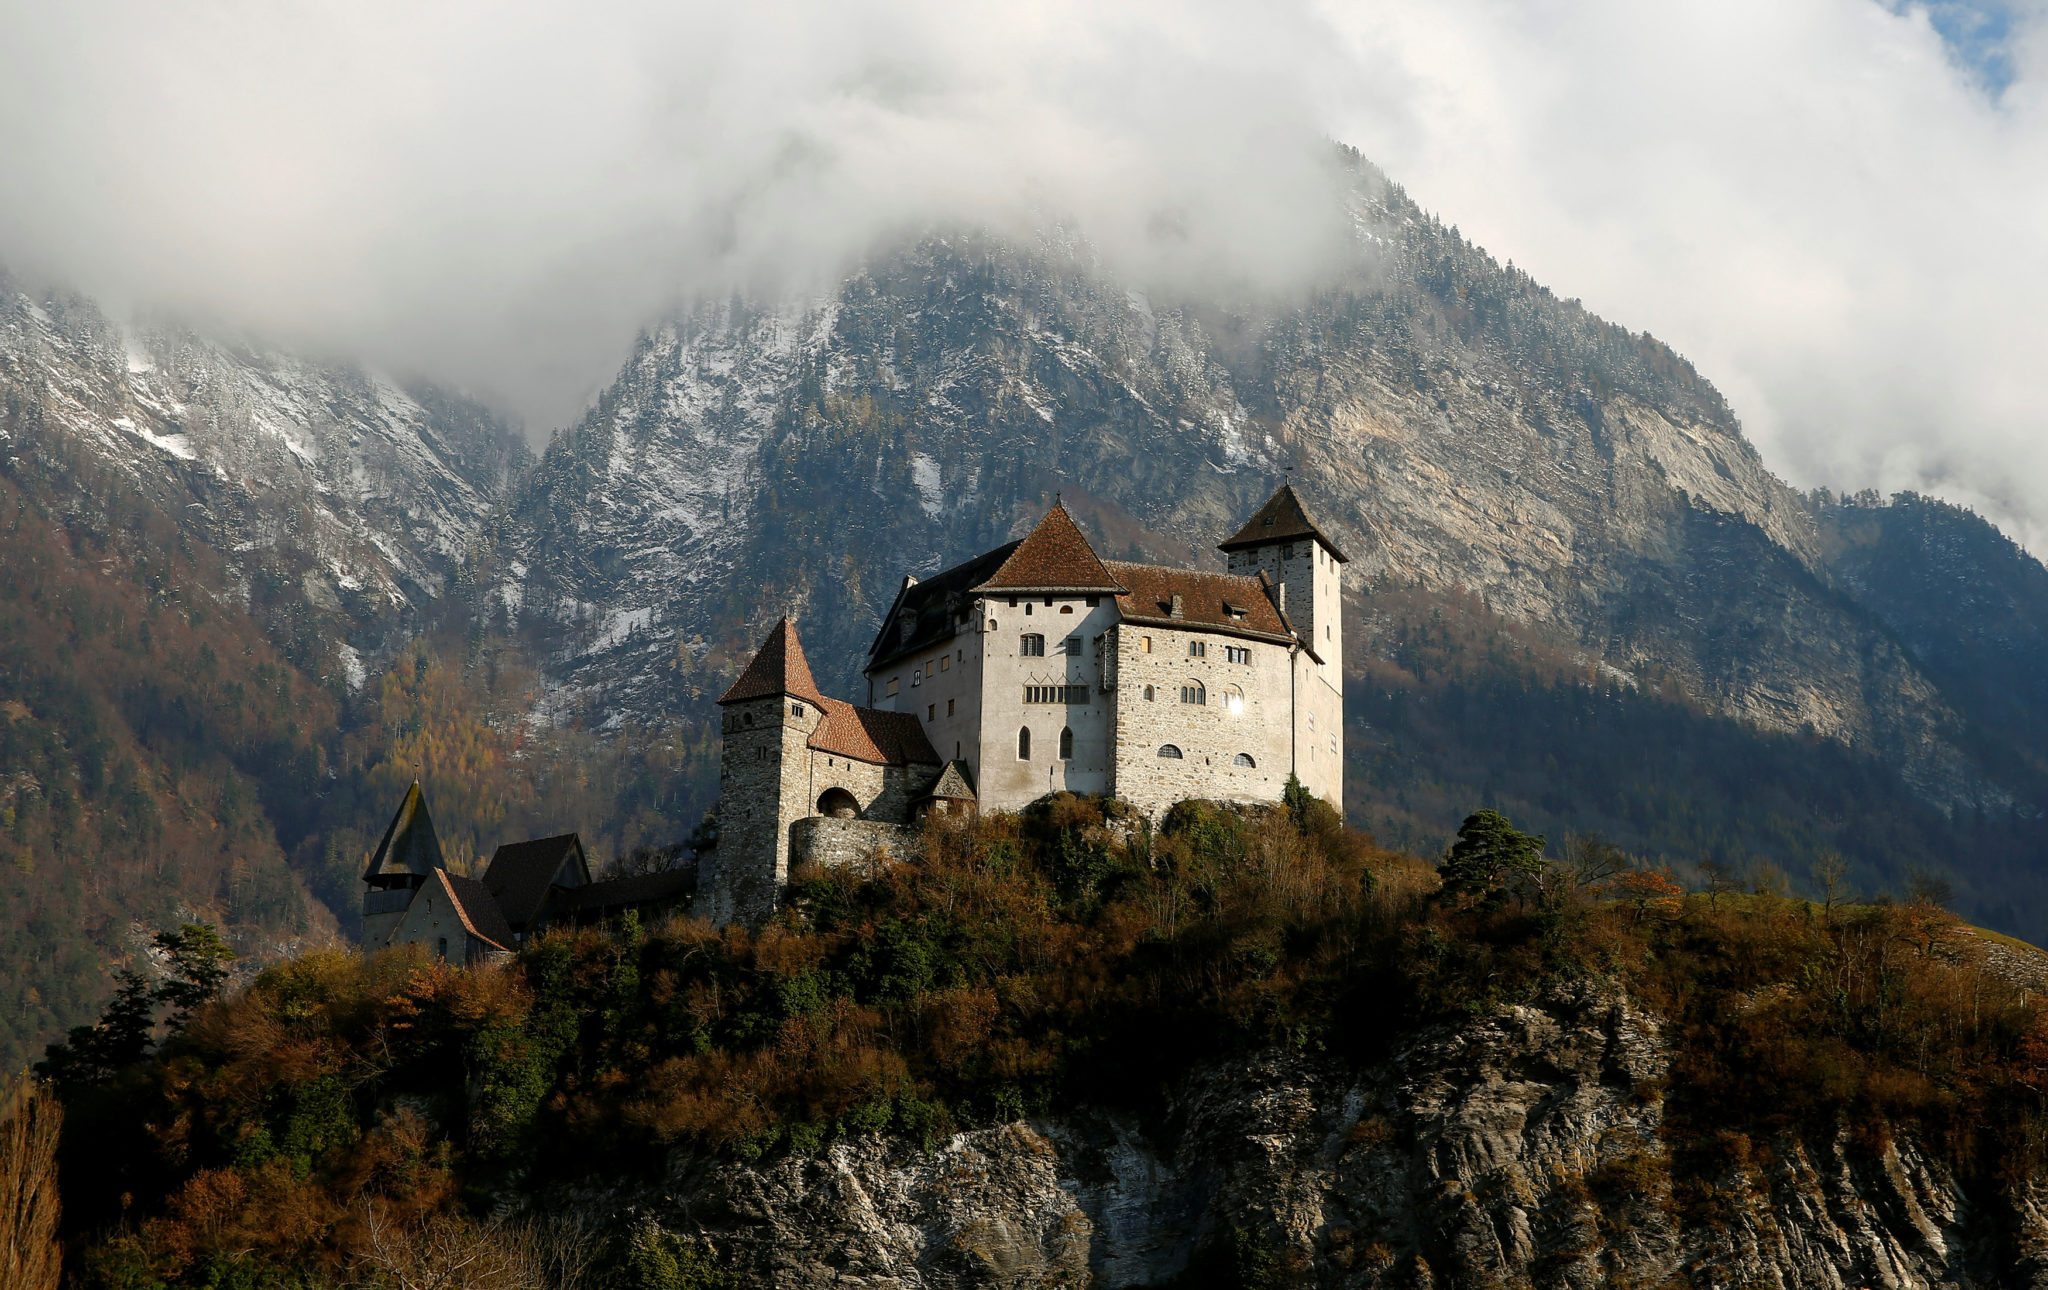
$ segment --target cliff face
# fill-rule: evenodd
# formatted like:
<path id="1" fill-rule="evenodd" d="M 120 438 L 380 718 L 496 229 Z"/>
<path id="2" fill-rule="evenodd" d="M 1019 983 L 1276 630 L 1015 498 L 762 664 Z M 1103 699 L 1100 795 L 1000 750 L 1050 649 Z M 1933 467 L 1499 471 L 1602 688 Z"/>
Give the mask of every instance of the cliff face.
<path id="1" fill-rule="evenodd" d="M 1663 1134 L 1669 1046 L 1659 1022 L 1612 989 L 1575 986 L 1462 1028 L 1431 1031 L 1371 1069 L 1347 1069 L 1288 1053 L 1207 1070 L 1186 1081 L 1147 1119 L 1078 1114 L 962 1134 L 930 1149 L 874 1138 L 759 1164 L 679 1165 L 663 1193 L 628 1200 L 638 1214 L 754 1283 L 788 1286 L 1343 1286 L 1632 1285 L 1971 1286 L 2048 1284 L 2048 1205 L 2028 1191 L 2015 1200 L 1980 1196 L 1914 1141 L 1859 1142 L 1848 1129 L 1826 1144 L 1723 1138 L 1712 1166 L 1675 1168 Z"/>
<path id="2" fill-rule="evenodd" d="M 1603 322 L 1471 246 L 1361 164 L 1355 175 L 1353 255 L 1313 297 L 1260 304 L 1189 298 L 1123 279 L 1068 240 L 1022 246 L 974 236 L 930 236 L 882 254 L 820 298 L 713 302 L 651 333 L 590 417 L 557 438 L 510 506 L 495 565 L 481 574 L 502 619 L 546 637 L 564 700 L 609 723 L 705 712 L 718 684 L 780 613 L 797 612 L 826 688 L 851 693 L 863 649 L 903 573 L 926 574 L 1012 538 L 1061 492 L 1106 554 L 1216 566 L 1214 547 L 1292 470 L 1354 559 L 1346 574 L 1359 618 L 1352 663 L 1381 646 L 1375 596 L 1394 589 L 1477 597 L 1494 615 L 1540 632 L 1625 686 L 1654 682 L 1706 711 L 1764 731 L 1812 734 L 1879 757 L 1929 802 L 2005 808 L 2015 777 L 1992 773 L 1949 697 L 1882 617 L 1840 588 L 1808 505 L 1766 470 L 1716 390 L 1660 342 Z"/>

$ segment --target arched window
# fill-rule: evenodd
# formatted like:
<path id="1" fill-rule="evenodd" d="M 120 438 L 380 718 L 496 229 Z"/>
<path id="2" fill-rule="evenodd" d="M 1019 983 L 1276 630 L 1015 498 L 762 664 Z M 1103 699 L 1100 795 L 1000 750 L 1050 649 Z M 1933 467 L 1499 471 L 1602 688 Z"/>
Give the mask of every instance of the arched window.
<path id="1" fill-rule="evenodd" d="M 1177 745 L 1165 744 L 1159 747 L 1157 755 L 1162 758 L 1173 759 L 1183 759 L 1183 752 Z"/>
<path id="2" fill-rule="evenodd" d="M 1018 760 L 1030 761 L 1031 751 L 1031 736 L 1029 728 L 1025 727 L 1020 729 L 1018 737 Z"/>
<path id="3" fill-rule="evenodd" d="M 1154 687 L 1150 685 L 1146 685 L 1143 689 L 1143 696 L 1144 700 L 1149 702 L 1154 700 Z"/>
<path id="4" fill-rule="evenodd" d="M 1059 611 L 1063 614 L 1072 614 L 1074 610 L 1072 605 L 1062 605 Z"/>
<path id="5" fill-rule="evenodd" d="M 1045 655 L 1045 641 L 1043 635 L 1037 634 L 1023 634 L 1020 639 L 1020 655 L 1030 657 L 1036 657 Z"/>
<path id="6" fill-rule="evenodd" d="M 1239 687 L 1232 685 L 1226 687 L 1221 696 L 1224 709 L 1229 713 L 1238 714 L 1244 712 L 1245 700 L 1243 692 Z"/>
<path id="7" fill-rule="evenodd" d="M 1059 739 L 1059 760 L 1070 760 L 1073 755 L 1073 731 L 1069 728 L 1062 728 Z"/>
<path id="8" fill-rule="evenodd" d="M 1254 759 L 1249 754 L 1239 753 L 1233 759 L 1233 764 L 1238 767 L 1255 768 L 1256 764 Z"/>
<path id="9" fill-rule="evenodd" d="M 1206 705 L 1206 689 L 1199 681 L 1192 681 L 1183 684 L 1181 688 L 1181 702 L 1185 704 Z"/>

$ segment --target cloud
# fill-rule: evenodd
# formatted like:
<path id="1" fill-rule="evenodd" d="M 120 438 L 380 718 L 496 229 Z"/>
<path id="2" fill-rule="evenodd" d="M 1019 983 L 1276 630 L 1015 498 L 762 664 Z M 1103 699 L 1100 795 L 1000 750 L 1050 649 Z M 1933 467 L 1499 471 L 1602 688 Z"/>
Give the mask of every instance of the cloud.
<path id="1" fill-rule="evenodd" d="M 1607 317 L 1666 338 L 1722 387 L 1772 467 L 1804 486 L 1916 488 L 1977 506 L 2039 552 L 2048 530 L 2048 158 L 2048 27 L 2041 7 L 2000 6 L 1990 26 L 1962 22 L 1956 5 L 1890 8 L 1863 0 L 1719 0 L 1643 5 L 1617 0 L 1535 5 L 1479 0 L 1436 0 L 1333 12 L 1352 64 L 1371 70 L 1381 92 L 1345 106 L 1334 125 L 1469 236 Z"/>
<path id="2" fill-rule="evenodd" d="M 0 259 L 123 303 L 172 307 L 496 394 L 545 428 L 565 420 L 614 370 L 635 330 L 693 290 L 830 273 L 880 234 L 934 217 L 1014 226 L 1052 210 L 1074 215 L 1110 255 L 1142 275 L 1206 274 L 1225 284 L 1294 282 L 1314 273 L 1333 235 L 1323 140 L 1352 142 L 1467 235 L 1613 320 L 1665 337 L 1724 389 L 1772 466 L 1801 484 L 1921 488 L 1981 506 L 2040 549 L 2048 514 L 2048 22 L 2039 0 L 1666 0 L 1276 0 L 1272 3 L 816 3 L 301 3 L 0 0 Z"/>
<path id="3" fill-rule="evenodd" d="M 1068 0 L 976 7 L 926 0 L 868 5 L 805 3 L 454 3 L 278 4 L 248 0 L 180 5 L 0 1 L 0 257 L 104 295 L 211 314 L 499 392 L 551 424 L 615 371 L 634 332 L 684 294 L 752 279 L 825 273 L 904 224 L 938 218 L 1007 226 L 1048 212 L 1080 220 L 1098 243 L 1142 272 L 1208 272 L 1246 283 L 1303 277 L 1342 234 L 1322 130 L 1293 77 L 1320 24 L 1306 13 L 1247 21 L 1243 10 L 1215 3 L 1121 9 Z"/>

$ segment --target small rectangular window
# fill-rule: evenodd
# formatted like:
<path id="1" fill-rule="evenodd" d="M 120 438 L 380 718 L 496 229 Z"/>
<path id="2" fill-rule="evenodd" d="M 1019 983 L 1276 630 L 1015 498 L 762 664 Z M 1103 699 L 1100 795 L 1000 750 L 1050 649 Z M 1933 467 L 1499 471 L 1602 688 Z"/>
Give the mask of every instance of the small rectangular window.
<path id="1" fill-rule="evenodd" d="M 1035 634 L 1025 634 L 1020 637 L 1020 655 L 1027 657 L 1039 657 L 1045 655 L 1045 641 L 1043 635 Z"/>
<path id="2" fill-rule="evenodd" d="M 1144 635 L 1141 639 L 1141 652 L 1149 653 L 1152 652 L 1153 646 L 1152 638 Z"/>
<path id="3" fill-rule="evenodd" d="M 1079 657 L 1082 652 L 1082 644 L 1080 636 L 1069 636 L 1064 643 L 1064 653 L 1069 656 Z"/>
<path id="4" fill-rule="evenodd" d="M 927 721 L 935 720 L 936 716 L 936 704 L 928 704 L 927 717 Z"/>
<path id="5" fill-rule="evenodd" d="M 955 700 L 949 698 L 947 705 L 947 709 L 949 718 L 955 715 Z"/>
<path id="6" fill-rule="evenodd" d="M 885 694 L 889 696 L 893 696 L 899 693 L 900 678 L 891 677 L 887 682 L 885 686 Z"/>
<path id="7" fill-rule="evenodd" d="M 950 670 L 951 656 L 941 656 L 939 660 L 939 671 L 944 672 Z"/>

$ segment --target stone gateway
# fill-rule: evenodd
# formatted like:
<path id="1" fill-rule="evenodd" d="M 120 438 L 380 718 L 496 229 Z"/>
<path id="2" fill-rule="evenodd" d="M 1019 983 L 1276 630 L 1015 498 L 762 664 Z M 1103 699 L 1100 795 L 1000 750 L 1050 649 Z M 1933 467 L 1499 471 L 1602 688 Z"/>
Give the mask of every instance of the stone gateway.
<path id="1" fill-rule="evenodd" d="M 1290 777 L 1341 810 L 1343 796 L 1341 567 L 1347 560 L 1291 486 L 1283 486 L 1221 547 L 1226 573 L 1101 560 L 1066 509 L 1056 504 L 1027 536 L 924 580 L 906 576 L 868 652 L 864 706 L 824 696 L 816 686 L 792 622 L 782 619 L 721 701 L 723 739 L 719 840 L 700 873 L 698 910 L 715 921 L 752 921 L 769 913 L 793 862 L 833 863 L 905 843 L 904 829 L 930 810 L 1014 810 L 1055 791 L 1111 795 L 1154 817 L 1181 799 L 1278 802 Z"/>

